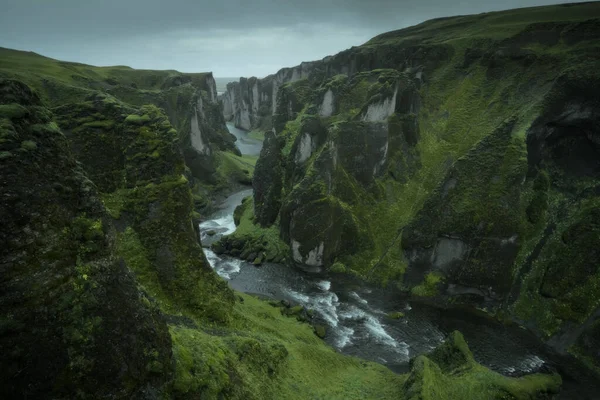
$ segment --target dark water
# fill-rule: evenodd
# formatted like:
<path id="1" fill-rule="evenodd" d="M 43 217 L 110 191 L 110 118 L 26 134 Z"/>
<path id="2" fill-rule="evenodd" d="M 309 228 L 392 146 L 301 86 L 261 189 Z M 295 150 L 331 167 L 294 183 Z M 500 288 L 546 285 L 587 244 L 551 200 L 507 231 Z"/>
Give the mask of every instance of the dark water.
<path id="1" fill-rule="evenodd" d="M 301 304 L 315 311 L 316 322 L 327 326 L 326 342 L 343 353 L 380 363 L 397 372 L 407 372 L 410 358 L 429 352 L 443 341 L 448 334 L 456 329 L 462 332 L 478 362 L 502 374 L 517 376 L 549 368 L 558 369 L 564 380 L 561 399 L 600 399 L 600 383 L 597 378 L 585 370 L 573 357 L 556 355 L 528 331 L 515 326 L 506 326 L 484 317 L 458 310 L 445 310 L 414 302 L 395 291 L 372 287 L 347 276 L 327 273 L 310 273 L 284 265 L 268 264 L 258 267 L 238 259 L 216 255 L 206 247 L 205 252 L 212 266 L 235 290 L 252 293 Z M 208 246 L 222 235 L 234 232 L 233 211 L 243 198 L 253 194 L 250 189 L 232 195 L 223 203 L 222 208 L 209 219 L 200 225 L 201 237 L 204 246 Z M 398 320 L 388 318 L 387 313 L 402 311 L 406 316 Z"/>

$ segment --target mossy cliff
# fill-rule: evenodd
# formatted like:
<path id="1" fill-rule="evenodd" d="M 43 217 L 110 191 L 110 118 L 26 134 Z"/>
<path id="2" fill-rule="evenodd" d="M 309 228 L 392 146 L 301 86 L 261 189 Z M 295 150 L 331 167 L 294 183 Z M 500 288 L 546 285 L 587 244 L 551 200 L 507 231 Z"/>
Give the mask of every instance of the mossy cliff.
<path id="1" fill-rule="evenodd" d="M 427 386 L 429 398 L 450 399 L 467 382 L 486 394 L 520 399 L 547 398 L 557 393 L 561 377 L 541 374 L 523 378 L 504 378 L 474 363 L 471 358 L 459 357 L 451 365 L 469 364 L 458 373 L 424 376 L 419 366 L 408 375 L 396 375 L 384 366 L 341 355 L 323 343 L 309 325 L 283 315 L 278 308 L 248 295 L 234 294 L 206 263 L 192 225 L 192 195 L 184 171 L 184 159 L 177 144 L 177 134 L 162 111 L 152 105 L 135 108 L 110 96 L 94 94 L 82 101 L 56 108 L 54 116 L 33 91 L 20 81 L 0 80 L 0 208 L 4 224 L 0 234 L 2 279 L 0 283 L 0 393 L 3 398 L 114 399 L 226 398 L 237 399 L 321 398 L 336 399 L 412 399 L 420 382 Z M 444 366 L 434 358 L 430 366 L 435 371 Z M 444 362 L 456 357 L 447 350 Z M 465 343 L 460 341 L 461 351 L 468 355 Z"/>
<path id="2" fill-rule="evenodd" d="M 52 108 L 83 101 L 98 93 L 112 96 L 129 105 L 137 107 L 152 104 L 162 109 L 177 132 L 179 146 L 183 153 L 189 172 L 188 176 L 198 184 L 204 198 L 209 197 L 216 191 L 227 189 L 238 184 L 240 180 L 244 183 L 248 180 L 246 169 L 239 158 L 240 154 L 235 145 L 235 138 L 228 132 L 217 95 L 215 81 L 211 73 L 182 73 L 175 71 L 136 70 L 125 66 L 107 67 L 98 67 L 55 60 L 32 53 L 0 48 L 0 77 L 18 79 L 36 89 L 44 101 Z M 227 176 L 232 171 L 245 179 Z"/>
<path id="3" fill-rule="evenodd" d="M 2 398 L 72 398 L 93 394 L 99 398 L 132 398 L 160 390 L 172 377 L 172 358 L 171 339 L 163 318 L 146 294 L 138 289 L 135 278 L 118 254 L 118 235 L 103 205 L 96 186 L 89 179 L 70 151 L 67 140 L 38 96 L 22 83 L 2 80 L 0 84 L 0 156 L 2 228 L 0 232 L 0 264 L 2 271 L 0 286 L 0 348 L 3 354 L 0 370 L 0 390 Z"/>
<path id="4" fill-rule="evenodd" d="M 149 292 L 159 300 L 167 295 L 180 307 L 192 310 L 195 314 L 221 321 L 227 320 L 233 298 L 225 283 L 214 275 L 196 240 L 196 232 L 191 222 L 193 203 L 188 179 L 184 176 L 185 164 L 178 143 L 177 134 L 162 111 L 153 105 L 132 108 L 109 96 L 93 95 L 85 101 L 58 107 L 54 110 L 58 123 L 71 143 L 74 153 L 91 179 L 96 183 L 108 210 L 114 218 L 119 232 L 122 255 L 135 272 L 148 278 L 144 284 Z"/>
<path id="5" fill-rule="evenodd" d="M 600 359 L 583 351 L 598 340 L 596 327 L 600 303 L 600 255 L 596 247 L 599 237 L 600 136 L 600 74 L 600 4 L 581 3 L 439 19 L 379 36 L 362 45 L 313 63 L 282 71 L 277 75 L 289 78 L 268 101 L 276 105 L 266 124 L 256 115 L 249 118 L 252 128 L 268 124 L 275 132 L 268 137 L 254 174 L 254 210 L 245 218 L 252 222 L 244 240 L 274 237 L 268 232 L 279 231 L 275 243 L 289 246 L 288 259 L 299 265 L 351 273 L 384 284 L 393 284 L 413 295 L 441 304 L 466 303 L 523 323 L 562 352 L 570 351 L 599 367 Z M 259 90 L 273 78 L 255 82 Z M 223 240 L 236 241 L 239 233 Z"/>
<path id="6" fill-rule="evenodd" d="M 249 78 L 240 78 L 239 82 L 231 82 L 227 84 L 227 90 L 219 98 L 223 105 L 223 113 L 226 120 L 233 122 L 236 127 L 246 130 L 258 129 L 267 131 L 272 129 L 272 115 L 275 111 L 280 87 L 288 83 L 307 78 L 312 70 L 313 63 L 303 63 L 295 68 L 285 68 L 274 74 L 261 79 L 255 77 Z"/>

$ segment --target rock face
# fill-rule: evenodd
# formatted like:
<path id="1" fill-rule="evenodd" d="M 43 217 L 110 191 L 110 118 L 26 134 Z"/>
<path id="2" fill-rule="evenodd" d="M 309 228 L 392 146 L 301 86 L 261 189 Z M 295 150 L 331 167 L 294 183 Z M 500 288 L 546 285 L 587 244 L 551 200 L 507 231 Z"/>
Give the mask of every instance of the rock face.
<path id="1" fill-rule="evenodd" d="M 521 10 L 519 22 L 501 31 L 494 18 L 513 18 L 514 14 L 494 14 L 457 20 L 438 20 L 378 36 L 362 46 L 258 80 L 238 95 L 222 99 L 233 121 L 244 113 L 244 129 L 273 129 L 268 148 L 260 158 L 255 176 L 255 207 L 256 235 L 264 235 L 264 229 L 278 229 L 280 238 L 289 246 L 289 260 L 303 267 L 330 268 L 335 262 L 366 278 L 397 283 L 416 296 L 428 296 L 441 303 L 458 302 L 502 312 L 525 324 L 560 350 L 582 354 L 596 339 L 600 276 L 597 251 L 600 174 L 600 78 L 595 43 L 600 37 L 600 8 L 597 3 Z M 275 106 L 270 116 L 253 113 L 262 106 Z M 460 33 L 464 28 L 486 33 L 476 37 Z M 557 16 L 538 22 L 542 12 Z M 254 86 L 258 87 L 258 108 L 252 95 Z M 242 82 L 229 85 L 234 93 Z"/>
<path id="2" fill-rule="evenodd" d="M 227 131 L 220 104 L 217 99 L 216 84 L 211 73 L 205 74 L 181 74 L 178 80 L 172 80 L 158 92 L 143 91 L 123 85 L 116 85 L 108 90 L 111 95 L 130 104 L 140 106 L 148 104 L 153 104 L 165 110 L 171 124 L 177 130 L 180 144 L 186 163 L 193 177 L 202 182 L 215 183 L 215 174 L 218 163 L 215 158 L 215 151 L 229 151 L 239 155 L 239 151 L 235 145 L 235 138 Z"/>
<path id="3" fill-rule="evenodd" d="M 314 88 L 330 78 L 351 77 L 361 72 L 367 72 L 372 70 L 392 68 L 401 71 L 409 70 L 414 71 L 418 81 L 423 77 L 422 69 L 427 68 L 448 57 L 448 48 L 443 46 L 417 46 L 400 49 L 381 48 L 372 46 L 365 46 L 361 48 L 353 48 L 333 56 L 329 56 L 321 60 L 312 62 L 304 62 L 295 67 L 283 69 L 262 79 L 253 78 L 240 78 L 239 82 L 228 83 L 227 90 L 220 98 L 223 104 L 225 119 L 233 121 L 236 127 L 247 130 L 258 129 L 267 131 L 274 127 L 273 115 L 277 113 L 277 105 L 283 92 L 281 90 L 284 86 L 304 80 L 309 80 Z M 372 104 L 363 117 L 371 121 L 387 119 L 394 111 L 396 99 L 393 93 L 386 93 L 389 97 Z M 322 117 L 329 117 L 335 112 L 335 94 L 333 90 L 328 90 L 323 93 L 318 109 Z M 424 53 L 428 56 L 425 60 Z"/>
<path id="4" fill-rule="evenodd" d="M 303 63 L 295 68 L 284 68 L 276 74 L 260 79 L 255 77 L 249 78 L 240 78 L 239 82 L 232 82 L 227 85 L 227 91 L 219 97 L 223 104 L 223 113 L 226 120 L 233 121 L 236 127 L 245 130 L 259 129 L 270 130 L 272 126 L 271 119 L 276 110 L 280 88 L 286 84 L 298 81 L 307 78 L 313 70 L 315 63 Z"/>
<path id="5" fill-rule="evenodd" d="M 223 117 L 221 105 L 217 98 L 216 83 L 211 73 L 181 73 L 174 71 L 135 70 L 125 67 L 99 68 L 81 64 L 67 63 L 45 58 L 36 54 L 4 49 L 0 49 L 0 56 L 7 61 L 7 66 L 0 64 L 0 77 L 15 78 L 21 80 L 35 89 L 49 106 L 56 107 L 83 101 L 95 92 L 108 94 L 130 105 L 140 107 L 144 105 L 152 104 L 164 110 L 173 128 L 177 129 L 179 145 L 184 155 L 186 164 L 190 171 L 189 177 L 202 184 L 215 184 L 220 179 L 217 172 L 220 159 L 219 152 L 229 152 L 240 155 L 235 145 L 235 138 L 228 131 Z M 19 65 L 18 71 L 13 67 Z"/>
<path id="6" fill-rule="evenodd" d="M 17 81 L 0 80 L 0 171 L 2 178 L 0 185 L 0 209 L 3 225 L 0 235 L 0 266 L 2 278 L 0 282 L 0 345 L 3 355 L 0 365 L 0 391 L 3 398 L 71 398 L 75 392 L 82 396 L 113 398 L 141 398 L 160 391 L 170 378 L 172 357 L 170 336 L 165 322 L 144 293 L 140 292 L 129 268 L 117 254 L 117 233 L 103 205 L 96 187 L 73 157 L 66 139 L 39 98 L 25 85 Z"/>
<path id="7" fill-rule="evenodd" d="M 257 223 L 263 226 L 269 226 L 274 223 L 281 205 L 281 193 L 282 187 L 283 169 L 280 151 L 280 142 L 273 133 L 267 132 L 260 157 L 255 169 L 256 178 L 253 182 L 254 194 L 254 211 Z M 259 171 L 257 175 L 256 171 Z"/>
<path id="8" fill-rule="evenodd" d="M 162 111 L 151 104 L 137 109 L 108 96 L 97 94 L 82 102 L 55 108 L 58 121 L 69 140 L 77 158 L 100 191 L 111 214 L 117 221 L 122 256 L 136 274 L 154 279 L 144 284 L 153 289 L 152 295 L 159 298 L 167 296 L 179 306 L 192 310 L 198 315 L 219 321 L 227 320 L 234 298 L 226 283 L 214 274 L 202 252 L 191 222 L 192 204 L 189 181 L 184 176 L 185 163 L 176 139 L 177 134 Z M 142 253 L 144 257 L 136 256 L 135 252 Z"/>
<path id="9" fill-rule="evenodd" d="M 389 159 L 395 161 L 401 156 L 415 165 L 416 161 L 411 149 L 415 144 L 418 128 L 412 113 L 419 108 L 419 98 L 415 93 L 417 82 L 409 75 L 391 69 L 360 73 L 349 79 L 341 74 L 328 80 L 315 93 L 306 79 L 282 86 L 279 91 L 279 99 L 273 119 L 274 129 L 278 134 L 269 133 L 257 165 L 254 182 L 256 221 L 263 227 L 268 227 L 279 219 L 281 237 L 291 248 L 290 260 L 313 269 L 331 265 L 341 254 L 350 255 L 374 244 L 372 238 L 361 229 L 356 214 L 350 206 L 358 200 L 355 188 L 367 192 L 374 190 L 378 179 L 385 175 Z M 322 114 L 332 113 L 329 120 L 323 119 Z"/>

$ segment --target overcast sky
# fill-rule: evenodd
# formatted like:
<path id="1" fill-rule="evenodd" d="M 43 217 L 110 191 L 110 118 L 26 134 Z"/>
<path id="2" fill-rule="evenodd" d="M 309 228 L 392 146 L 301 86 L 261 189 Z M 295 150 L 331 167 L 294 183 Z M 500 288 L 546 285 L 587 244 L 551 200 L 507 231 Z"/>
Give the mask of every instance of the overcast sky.
<path id="1" fill-rule="evenodd" d="M 520 7 L 571 2 L 566 0 L 294 0 L 11 0 L 0 0 L 0 46 L 36 52 L 54 58 L 97 65 L 126 65 L 136 68 L 159 69 L 175 69 L 185 72 L 213 71 L 216 77 L 264 76 L 275 72 L 282 67 L 294 66 L 303 61 L 316 60 L 362 43 L 380 33 L 413 25 L 428 19 L 444 16 L 467 14 Z"/>

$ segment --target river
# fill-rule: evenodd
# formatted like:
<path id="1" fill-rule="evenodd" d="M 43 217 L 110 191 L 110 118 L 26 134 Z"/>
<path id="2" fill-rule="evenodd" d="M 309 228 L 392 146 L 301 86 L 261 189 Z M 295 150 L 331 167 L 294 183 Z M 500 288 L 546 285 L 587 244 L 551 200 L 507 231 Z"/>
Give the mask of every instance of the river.
<path id="1" fill-rule="evenodd" d="M 258 267 L 239 259 L 217 255 L 209 249 L 210 244 L 222 236 L 234 232 L 233 211 L 243 198 L 252 195 L 252 189 L 247 189 L 234 194 L 226 199 L 216 213 L 200 224 L 201 237 L 206 255 L 211 265 L 220 276 L 227 280 L 233 289 L 299 304 L 314 310 L 316 322 L 327 327 L 325 341 L 340 352 L 383 364 L 395 372 L 407 372 L 409 359 L 432 350 L 453 330 L 461 330 L 478 362 L 504 375 L 517 376 L 541 370 L 548 366 L 558 369 L 564 379 L 562 399 L 600 399 L 600 383 L 572 357 L 555 354 L 528 331 L 513 325 L 505 326 L 486 317 L 456 309 L 444 310 L 413 301 L 394 290 L 373 287 L 347 276 L 325 272 L 310 273 L 288 266 L 268 263 Z M 228 125 L 230 132 L 238 138 L 238 145 L 243 154 L 259 154 L 262 143 L 248 137 L 247 133 Z M 397 320 L 391 319 L 386 314 L 398 311 L 404 313 L 404 317 Z"/>

